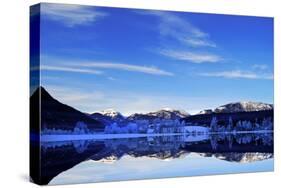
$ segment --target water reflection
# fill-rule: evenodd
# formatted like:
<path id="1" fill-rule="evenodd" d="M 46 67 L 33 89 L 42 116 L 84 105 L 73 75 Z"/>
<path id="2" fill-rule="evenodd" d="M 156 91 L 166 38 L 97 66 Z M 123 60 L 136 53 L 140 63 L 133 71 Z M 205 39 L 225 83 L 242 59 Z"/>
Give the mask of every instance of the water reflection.
<path id="1" fill-rule="evenodd" d="M 260 161 L 273 158 L 273 135 L 270 133 L 261 133 L 259 134 L 221 134 L 199 135 L 187 135 L 163 136 L 117 139 L 95 140 L 68 141 L 62 142 L 43 142 L 41 145 L 41 170 L 42 180 L 46 185 L 57 175 L 85 161 L 107 162 L 108 163 L 116 162 L 125 156 L 130 156 L 130 160 L 146 157 L 147 158 L 165 161 L 184 158 L 192 153 L 196 153 L 201 157 L 208 159 L 213 158 L 220 160 L 238 163 L 252 163 L 256 161 Z M 187 162 L 193 162 L 190 158 Z M 95 164 L 91 166 L 95 169 Z M 93 182 L 98 181 L 93 178 Z M 171 162 L 171 167 L 174 165 Z"/>

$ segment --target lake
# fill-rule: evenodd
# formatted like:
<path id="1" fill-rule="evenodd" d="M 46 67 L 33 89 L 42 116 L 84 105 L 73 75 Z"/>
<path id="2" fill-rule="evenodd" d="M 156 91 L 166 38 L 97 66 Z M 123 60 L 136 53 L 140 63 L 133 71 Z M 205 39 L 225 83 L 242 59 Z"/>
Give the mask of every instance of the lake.
<path id="1" fill-rule="evenodd" d="M 186 135 L 187 134 L 173 135 L 151 136 L 141 137 L 87 140 L 41 142 L 41 175 L 44 184 L 64 184 L 126 180 L 156 178 L 176 177 L 204 175 L 254 172 L 273 171 L 274 167 L 273 140 L 273 133 L 267 132 L 264 133 L 224 134 L 212 134 L 200 135 L 196 134 Z"/>

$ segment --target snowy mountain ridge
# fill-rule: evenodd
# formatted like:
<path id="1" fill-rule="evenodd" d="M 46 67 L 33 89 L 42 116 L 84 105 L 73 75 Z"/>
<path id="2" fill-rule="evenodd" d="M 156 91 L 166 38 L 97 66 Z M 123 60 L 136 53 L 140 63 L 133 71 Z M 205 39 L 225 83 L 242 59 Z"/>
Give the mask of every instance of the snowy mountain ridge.
<path id="1" fill-rule="evenodd" d="M 245 112 L 258 111 L 269 110 L 273 110 L 273 105 L 271 104 L 263 103 L 259 102 L 255 102 L 247 101 L 249 102 L 242 101 L 244 102 L 229 103 L 221 106 L 215 109 L 214 110 L 215 113 L 224 113 L 241 112 Z"/>
<path id="2" fill-rule="evenodd" d="M 213 113 L 213 110 L 211 109 L 205 109 L 207 110 L 202 110 L 197 114 L 209 114 Z"/>
<path id="3" fill-rule="evenodd" d="M 169 108 L 165 108 L 160 110 L 159 110 L 155 112 L 151 112 L 146 114 L 151 115 L 159 117 L 159 116 L 165 118 L 163 119 L 171 118 L 169 117 L 173 115 L 173 114 L 181 118 L 188 116 L 190 115 L 185 111 L 183 110 L 177 110 Z"/>
<path id="4" fill-rule="evenodd" d="M 123 115 L 119 112 L 113 109 L 107 109 L 103 110 L 95 113 L 99 113 L 105 116 L 107 116 L 113 118 L 118 116 L 122 116 Z"/>
<path id="5" fill-rule="evenodd" d="M 154 112 L 144 113 L 137 113 L 133 114 L 128 117 L 129 120 L 143 119 L 150 118 L 170 119 L 178 119 L 183 118 L 189 116 L 189 115 L 186 111 L 182 110 L 177 110 L 169 108 L 165 108 Z"/>
<path id="6" fill-rule="evenodd" d="M 269 110 L 273 110 L 273 105 L 271 104 L 264 103 L 260 102 L 242 101 L 240 102 L 229 103 L 218 107 L 214 109 L 215 110 L 209 109 L 201 110 L 197 115 L 209 114 L 216 113 L 224 113 L 243 112 L 251 112 Z"/>
<path id="7" fill-rule="evenodd" d="M 95 112 L 91 114 L 90 115 L 91 118 L 99 121 L 106 125 L 110 124 L 114 122 L 119 122 L 119 123 L 124 121 L 125 119 L 125 117 L 119 112 L 112 109 L 105 109 L 107 110 L 98 111 L 100 112 Z"/>

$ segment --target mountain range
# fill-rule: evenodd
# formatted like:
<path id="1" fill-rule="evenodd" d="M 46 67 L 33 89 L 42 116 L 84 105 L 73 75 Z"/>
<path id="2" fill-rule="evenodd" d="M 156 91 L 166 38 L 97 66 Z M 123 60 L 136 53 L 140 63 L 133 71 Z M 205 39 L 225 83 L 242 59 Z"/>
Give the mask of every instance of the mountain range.
<path id="1" fill-rule="evenodd" d="M 244 119 L 248 119 L 252 120 L 256 116 L 257 118 L 267 116 L 273 113 L 273 105 L 264 103 L 256 102 L 237 102 L 235 103 L 229 103 L 218 107 L 213 110 L 211 109 L 202 110 L 197 114 L 191 115 L 185 111 L 181 110 L 176 110 L 167 108 L 159 110 L 154 112 L 144 113 L 136 113 L 131 115 L 127 117 L 123 116 L 121 113 L 116 111 L 112 109 L 94 113 L 89 116 L 95 119 L 101 121 L 106 124 L 114 122 L 122 123 L 131 121 L 144 120 L 152 120 L 157 118 L 164 120 L 173 120 L 178 119 L 185 120 L 194 122 L 195 119 L 200 119 L 205 122 L 203 123 L 210 122 L 210 118 L 214 115 L 221 117 L 225 116 L 224 120 L 225 118 L 227 121 L 231 113 L 235 119 L 235 114 L 239 114 L 239 119 L 241 114 Z M 195 121 L 200 123 L 203 121 Z"/>
<path id="2" fill-rule="evenodd" d="M 167 120 L 185 120 L 186 122 L 202 124 L 209 124 L 213 115 L 217 116 L 219 121 L 228 121 L 230 114 L 234 120 L 239 119 L 246 119 L 252 121 L 257 118 L 261 119 L 268 116 L 273 117 L 273 105 L 264 103 L 252 102 L 239 102 L 226 104 L 218 107 L 213 110 L 209 109 L 201 111 L 198 114 L 192 115 L 182 110 L 177 110 L 166 108 L 154 112 L 144 113 L 136 113 L 126 117 L 119 112 L 112 109 L 104 110 L 90 114 L 84 113 L 67 105 L 60 102 L 52 97 L 43 87 L 39 87 L 31 97 L 30 104 L 32 109 L 39 109 L 39 94 L 41 98 L 41 123 L 42 125 L 41 129 L 47 128 L 48 129 L 58 128 L 64 130 L 73 130 L 77 122 L 81 121 L 87 124 L 89 130 L 102 131 L 105 126 L 115 122 L 121 125 L 125 125 L 129 122 L 133 122 L 139 120 L 152 120 L 156 119 Z M 38 122 L 32 122 L 32 128 L 38 128 Z"/>

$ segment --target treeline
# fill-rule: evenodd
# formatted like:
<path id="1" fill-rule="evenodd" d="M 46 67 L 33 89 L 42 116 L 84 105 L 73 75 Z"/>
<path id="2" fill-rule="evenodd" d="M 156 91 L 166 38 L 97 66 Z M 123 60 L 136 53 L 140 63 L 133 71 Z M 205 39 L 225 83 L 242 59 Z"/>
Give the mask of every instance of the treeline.
<path id="1" fill-rule="evenodd" d="M 187 123 L 194 124 L 192 125 L 197 125 L 209 127 L 213 117 L 216 117 L 217 124 L 221 126 L 227 127 L 229 123 L 229 118 L 231 117 L 234 126 L 241 124 L 244 121 L 250 122 L 252 125 L 256 123 L 261 124 L 265 118 L 271 118 L 272 123 L 274 119 L 274 114 L 273 110 L 264 110 L 266 111 L 246 112 L 226 113 L 220 113 L 202 114 L 189 116 L 180 120 L 184 121 L 183 120 Z M 241 121 L 240 122 L 240 123 L 237 122 Z M 242 124 L 245 125 L 245 124 L 246 123 Z"/>
<path id="2" fill-rule="evenodd" d="M 228 124 L 223 125 L 218 123 L 216 116 L 214 116 L 211 121 L 210 126 L 210 131 L 213 132 L 230 132 L 237 131 L 235 132 L 242 131 L 252 131 L 269 130 L 273 130 L 273 122 L 271 117 L 264 118 L 262 121 L 258 121 L 256 118 L 255 122 L 248 121 L 246 120 L 240 120 L 235 122 L 237 123 L 234 123 L 231 116 L 229 116 Z"/>

